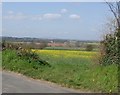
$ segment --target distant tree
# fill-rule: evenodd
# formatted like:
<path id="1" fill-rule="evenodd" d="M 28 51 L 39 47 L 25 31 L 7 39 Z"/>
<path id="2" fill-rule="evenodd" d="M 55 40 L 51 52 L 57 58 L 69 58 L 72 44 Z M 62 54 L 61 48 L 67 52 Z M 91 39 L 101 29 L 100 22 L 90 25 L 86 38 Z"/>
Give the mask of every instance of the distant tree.
<path id="1" fill-rule="evenodd" d="M 93 45 L 89 44 L 87 45 L 86 46 L 86 51 L 92 51 L 93 49 Z"/>
<path id="2" fill-rule="evenodd" d="M 45 49 L 43 48 L 47 47 L 47 43 L 43 42 L 45 43 L 40 43 L 39 48 L 41 49 Z"/>

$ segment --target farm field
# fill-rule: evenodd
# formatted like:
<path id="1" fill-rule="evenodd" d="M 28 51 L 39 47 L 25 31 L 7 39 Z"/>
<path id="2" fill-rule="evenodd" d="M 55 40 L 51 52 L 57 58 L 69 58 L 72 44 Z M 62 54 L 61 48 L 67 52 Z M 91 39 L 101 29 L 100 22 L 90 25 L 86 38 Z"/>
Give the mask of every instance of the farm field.
<path id="1" fill-rule="evenodd" d="M 94 91 L 111 92 L 117 92 L 117 83 L 118 85 L 117 76 L 117 65 L 112 64 L 114 65 L 103 66 L 96 64 L 93 59 L 98 55 L 97 52 L 78 51 L 73 51 L 65 50 L 67 51 L 55 50 L 31 50 L 39 54 L 40 58 L 41 58 L 48 61 L 52 66 L 52 68 L 50 68 L 47 70 L 43 70 L 40 74 L 39 76 L 44 79 L 50 81 L 57 83 L 64 86 L 71 87 L 79 89 L 85 89 Z"/>
<path id="2" fill-rule="evenodd" d="M 32 51 L 39 54 L 40 56 L 40 54 L 50 56 L 57 58 L 61 59 L 60 58 L 60 57 L 69 58 L 79 58 L 77 59 L 81 58 L 85 58 L 90 59 L 98 54 L 96 53 L 98 52 L 88 51 L 90 52 L 86 51 L 81 51 L 67 50 L 35 50 L 33 49 Z"/>

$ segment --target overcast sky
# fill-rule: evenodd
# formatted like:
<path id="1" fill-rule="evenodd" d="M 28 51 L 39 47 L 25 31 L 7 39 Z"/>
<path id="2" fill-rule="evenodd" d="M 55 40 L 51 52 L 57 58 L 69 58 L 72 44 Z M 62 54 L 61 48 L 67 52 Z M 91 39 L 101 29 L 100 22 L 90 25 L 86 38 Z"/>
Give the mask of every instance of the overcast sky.
<path id="1" fill-rule="evenodd" d="M 109 10 L 108 6 L 104 3 L 96 2 L 98 3 L 91 3 L 93 2 L 87 3 L 80 3 L 82 2 L 76 3 L 52 3 L 41 3 L 43 2 L 36 3 L 30 2 L 32 3 L 27 2 L 29 3 L 22 2 L 24 3 L 3 3 L 3 24 L 2 22 L 3 28 L 2 34 L 3 36 L 22 37 L 26 37 L 45 38 L 55 38 L 70 39 L 89 40 L 97 40 L 101 39 L 101 35 L 104 33 L 100 31 L 102 27 L 102 23 L 103 25 L 107 19 L 107 18 L 112 16 L 111 12 Z"/>

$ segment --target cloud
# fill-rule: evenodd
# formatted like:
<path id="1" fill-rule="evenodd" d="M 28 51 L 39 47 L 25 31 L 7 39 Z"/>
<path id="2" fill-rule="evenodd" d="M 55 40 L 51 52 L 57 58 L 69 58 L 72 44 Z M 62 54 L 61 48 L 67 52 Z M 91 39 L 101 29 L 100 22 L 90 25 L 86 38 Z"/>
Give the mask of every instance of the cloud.
<path id="1" fill-rule="evenodd" d="M 3 19 L 12 20 L 22 20 L 27 18 L 27 16 L 21 12 L 16 13 L 13 11 L 9 11 L 8 10 L 7 15 L 3 16 Z"/>
<path id="2" fill-rule="evenodd" d="M 23 12 L 17 12 L 17 13 L 13 11 L 9 10 L 11 11 L 8 11 L 6 15 L 3 15 L 3 19 L 10 20 L 21 20 L 30 19 L 30 16 L 27 15 L 22 13 Z"/>
<path id="3" fill-rule="evenodd" d="M 58 19 L 62 17 L 62 16 L 63 15 L 59 14 L 47 13 L 48 14 L 44 14 L 43 17 L 45 19 Z"/>
<path id="4" fill-rule="evenodd" d="M 11 14 L 12 12 L 11 10 L 10 14 L 7 15 L 2 17 L 5 19 L 14 20 L 22 20 L 27 18 L 27 16 L 21 13 L 13 14 Z"/>
<path id="5" fill-rule="evenodd" d="M 33 20 L 37 20 L 50 19 L 50 20 L 57 19 L 61 18 L 63 16 L 60 14 L 54 13 L 50 13 L 35 15 L 27 15 L 20 12 L 16 13 L 12 11 L 8 11 L 6 16 L 5 14 L 3 17 L 3 19 L 12 20 L 26 20 L 24 19 Z"/>
<path id="6" fill-rule="evenodd" d="M 80 19 L 80 16 L 76 14 L 73 14 L 69 16 L 69 18 L 74 19 Z"/>
<path id="7" fill-rule="evenodd" d="M 61 13 L 67 13 L 69 11 L 66 9 L 61 9 Z"/>
<path id="8" fill-rule="evenodd" d="M 3 19 L 12 20 L 39 20 L 37 21 L 46 20 L 54 20 L 62 18 L 62 14 L 56 13 L 48 13 L 44 14 L 32 15 L 28 15 L 21 13 L 23 12 L 19 12 L 15 13 L 14 11 L 8 11 L 6 15 L 3 16 Z M 72 14 L 68 16 L 70 17 L 68 18 L 75 19 L 80 19 L 80 16 L 76 14 Z M 67 9 L 62 9 L 61 12 L 63 13 L 67 12 Z"/>

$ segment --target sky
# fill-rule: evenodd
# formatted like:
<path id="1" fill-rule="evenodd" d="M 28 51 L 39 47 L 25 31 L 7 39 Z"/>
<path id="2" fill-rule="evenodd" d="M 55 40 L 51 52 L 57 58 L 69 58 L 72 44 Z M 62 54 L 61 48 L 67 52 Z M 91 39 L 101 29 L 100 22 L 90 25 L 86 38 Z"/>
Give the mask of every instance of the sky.
<path id="1" fill-rule="evenodd" d="M 112 14 L 106 4 L 101 2 L 85 2 L 87 3 L 79 2 L 32 2 L 15 2 L 4 2 L 2 5 L 2 36 L 17 37 L 26 37 L 43 38 L 68 39 L 87 40 L 100 40 L 103 33 L 104 32 L 100 31 L 103 27 L 102 25 L 106 22 L 107 18 L 112 16 Z"/>

